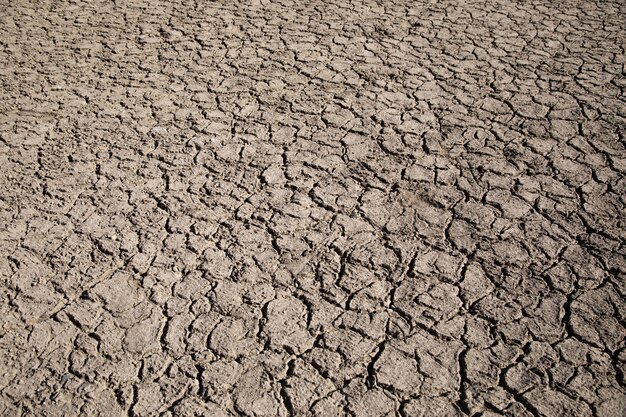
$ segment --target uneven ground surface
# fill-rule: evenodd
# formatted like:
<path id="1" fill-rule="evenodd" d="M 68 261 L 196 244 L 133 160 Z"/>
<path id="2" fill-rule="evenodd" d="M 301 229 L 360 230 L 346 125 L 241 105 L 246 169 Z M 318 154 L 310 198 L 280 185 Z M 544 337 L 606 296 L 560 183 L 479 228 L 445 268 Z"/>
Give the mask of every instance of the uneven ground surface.
<path id="1" fill-rule="evenodd" d="M 626 148 L 625 54 L 626 6 L 623 2 L 558 1 L 220 1 L 0 1 L 0 415 L 73 416 L 573 416 L 620 417 L 625 411 Z"/>

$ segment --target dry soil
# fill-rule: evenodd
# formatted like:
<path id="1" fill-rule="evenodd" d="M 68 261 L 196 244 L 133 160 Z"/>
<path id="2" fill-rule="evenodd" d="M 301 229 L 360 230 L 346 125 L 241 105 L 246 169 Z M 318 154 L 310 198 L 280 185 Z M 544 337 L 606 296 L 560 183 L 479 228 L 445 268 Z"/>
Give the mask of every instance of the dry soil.
<path id="1" fill-rule="evenodd" d="M 626 133 L 625 67 L 626 5 L 623 1 L 258 1 L 48 1 L 0 0 L 0 414 L 4 416 L 344 416 L 621 417 L 625 411 Z"/>

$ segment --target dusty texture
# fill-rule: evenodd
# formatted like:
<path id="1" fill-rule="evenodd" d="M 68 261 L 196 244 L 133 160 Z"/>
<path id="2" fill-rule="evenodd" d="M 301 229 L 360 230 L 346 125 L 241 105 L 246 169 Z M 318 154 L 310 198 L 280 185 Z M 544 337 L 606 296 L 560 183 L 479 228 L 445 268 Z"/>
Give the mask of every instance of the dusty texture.
<path id="1" fill-rule="evenodd" d="M 624 89 L 626 5 L 619 1 L 266 1 L 49 1 L 1 0 L 0 25 L 0 416 L 90 416 L 516 416 L 620 417 L 625 410 L 626 170 Z"/>

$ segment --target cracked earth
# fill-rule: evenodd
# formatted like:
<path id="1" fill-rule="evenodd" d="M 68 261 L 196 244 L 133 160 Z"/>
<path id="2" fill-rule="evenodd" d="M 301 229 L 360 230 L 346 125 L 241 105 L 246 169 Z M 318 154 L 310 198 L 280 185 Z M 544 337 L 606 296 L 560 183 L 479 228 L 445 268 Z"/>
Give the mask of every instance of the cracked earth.
<path id="1" fill-rule="evenodd" d="M 0 414 L 4 416 L 343 416 L 622 417 L 626 410 L 626 296 L 626 117 L 625 82 L 626 4 L 618 1 L 312 1 L 54 1 L 0 0 Z"/>

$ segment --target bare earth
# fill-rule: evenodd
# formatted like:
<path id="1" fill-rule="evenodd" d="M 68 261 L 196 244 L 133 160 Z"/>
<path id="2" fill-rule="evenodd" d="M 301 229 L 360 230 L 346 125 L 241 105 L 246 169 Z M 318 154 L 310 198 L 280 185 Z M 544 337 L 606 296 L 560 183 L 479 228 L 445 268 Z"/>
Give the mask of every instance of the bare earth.
<path id="1" fill-rule="evenodd" d="M 626 4 L 622 1 L 289 1 L 46 1 L 0 0 L 0 416 L 343 416 L 622 417 L 626 411 L 626 97 Z"/>

